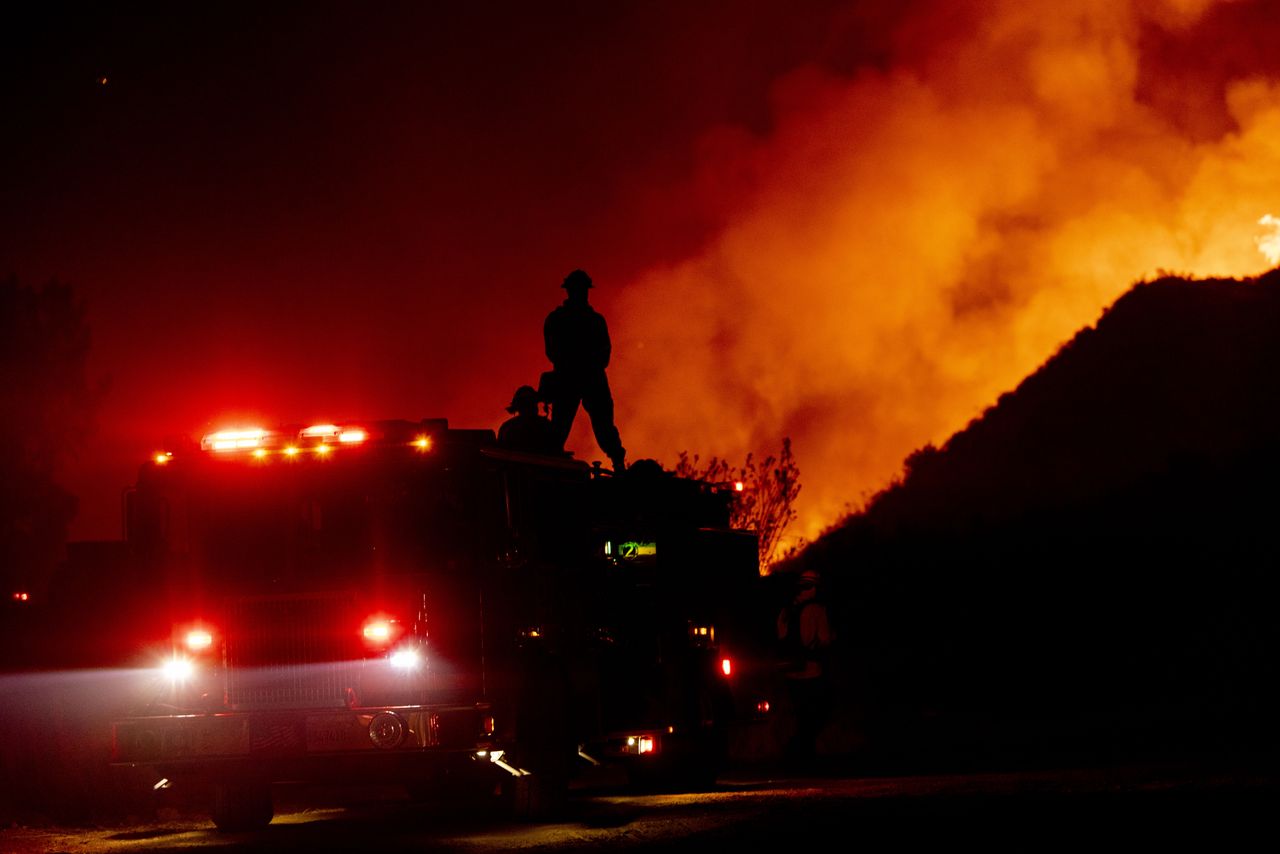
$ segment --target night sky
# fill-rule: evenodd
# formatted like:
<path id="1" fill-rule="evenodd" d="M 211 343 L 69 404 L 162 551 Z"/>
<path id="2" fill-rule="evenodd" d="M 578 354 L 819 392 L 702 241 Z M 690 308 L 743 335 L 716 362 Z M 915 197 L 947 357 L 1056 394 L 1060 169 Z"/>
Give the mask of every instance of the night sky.
<path id="1" fill-rule="evenodd" d="M 144 458 L 174 435 L 194 436 L 232 424 L 446 417 L 457 427 L 497 427 L 513 390 L 546 370 L 540 327 L 570 269 L 586 268 L 614 337 L 611 378 L 628 459 L 774 453 L 791 436 L 805 489 L 798 535 L 810 536 L 895 476 L 909 451 L 961 428 L 1137 280 L 1163 271 L 1241 277 L 1270 268 L 1263 215 L 1280 213 L 1280 8 L 1265 2 L 860 2 L 390 3 L 43 6 L 4 25 L 0 272 L 33 286 L 54 278 L 76 287 L 93 333 L 92 374 L 107 383 L 94 436 L 62 477 L 82 501 L 72 538 L 118 537 L 118 496 Z M 570 445 L 586 460 L 602 458 L 581 415 Z"/>

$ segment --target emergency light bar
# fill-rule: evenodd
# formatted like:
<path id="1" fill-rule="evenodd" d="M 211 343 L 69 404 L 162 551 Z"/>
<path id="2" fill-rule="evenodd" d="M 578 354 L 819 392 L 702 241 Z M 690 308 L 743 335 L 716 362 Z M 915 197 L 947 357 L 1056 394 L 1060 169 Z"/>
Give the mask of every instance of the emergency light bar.
<path id="1" fill-rule="evenodd" d="M 237 430 L 225 430 L 209 434 L 203 437 L 201 443 L 201 450 L 224 451 L 251 449 L 261 447 L 267 434 L 266 430 L 259 428 Z"/>
<path id="2" fill-rule="evenodd" d="M 342 426 L 331 424 L 319 424 L 302 429 L 298 434 L 300 439 L 306 439 L 319 440 L 323 442 L 334 441 L 344 444 L 352 444 L 364 442 L 368 437 L 367 431 L 363 428 L 351 426 Z"/>
<path id="3" fill-rule="evenodd" d="M 297 452 L 297 443 L 312 446 L 332 444 L 351 445 L 363 443 L 370 438 L 369 432 L 363 427 L 320 424 L 306 427 L 293 434 L 292 430 L 285 432 L 275 432 L 257 428 L 224 430 L 205 435 L 201 442 L 201 450 L 218 452 L 239 451 L 261 451 L 270 446 L 277 447 L 283 444 Z"/>
<path id="4" fill-rule="evenodd" d="M 339 447 L 350 447 L 368 444 L 401 444 L 414 447 L 421 452 L 431 451 L 434 441 L 434 433 L 448 430 L 447 420 L 435 419 L 416 423 L 404 422 L 382 422 L 368 426 L 356 424 L 318 423 L 303 427 L 292 426 L 271 430 L 255 427 L 225 429 L 204 435 L 200 443 L 201 450 L 217 453 L 239 452 L 260 458 L 279 453 L 287 457 L 296 457 L 305 451 L 322 456 Z M 153 455 L 153 461 L 160 465 L 169 462 L 173 455 L 169 451 Z"/>

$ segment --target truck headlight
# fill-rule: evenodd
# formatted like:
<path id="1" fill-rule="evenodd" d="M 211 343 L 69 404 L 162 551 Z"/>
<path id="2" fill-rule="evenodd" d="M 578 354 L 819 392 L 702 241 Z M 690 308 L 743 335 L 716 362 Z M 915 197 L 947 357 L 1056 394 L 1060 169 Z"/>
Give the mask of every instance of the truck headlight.
<path id="1" fill-rule="evenodd" d="M 188 658 L 180 656 L 176 656 L 164 662 L 161 668 L 163 675 L 172 682 L 184 682 L 190 679 L 195 673 L 195 663 Z"/>
<path id="2" fill-rule="evenodd" d="M 412 647 L 402 647 L 392 652 L 388 659 L 391 666 L 399 670 L 406 671 L 417 669 L 421 662 L 421 656 L 418 650 Z"/>

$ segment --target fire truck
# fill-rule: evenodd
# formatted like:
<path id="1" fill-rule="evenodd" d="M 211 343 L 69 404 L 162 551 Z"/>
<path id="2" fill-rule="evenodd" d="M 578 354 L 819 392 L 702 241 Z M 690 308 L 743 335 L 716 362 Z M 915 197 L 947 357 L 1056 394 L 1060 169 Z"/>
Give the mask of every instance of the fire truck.
<path id="1" fill-rule="evenodd" d="M 498 447 L 492 430 L 455 429 L 443 419 L 225 430 L 159 453 L 143 465 L 125 503 L 127 541 L 141 570 L 137 592 L 155 629 L 140 658 L 147 684 L 135 710 L 112 721 L 112 763 L 152 769 L 162 785 L 190 783 L 211 794 L 213 822 L 222 830 L 247 830 L 272 821 L 272 785 L 292 782 L 401 783 L 423 798 L 472 792 L 527 820 L 554 815 L 581 770 L 616 762 L 634 783 L 662 786 L 711 784 L 722 766 L 730 727 L 766 707 L 740 668 L 752 649 L 751 603 L 760 579 L 755 536 L 728 526 L 733 487 L 680 478 L 648 460 L 616 472 L 566 456 L 531 455 Z"/>

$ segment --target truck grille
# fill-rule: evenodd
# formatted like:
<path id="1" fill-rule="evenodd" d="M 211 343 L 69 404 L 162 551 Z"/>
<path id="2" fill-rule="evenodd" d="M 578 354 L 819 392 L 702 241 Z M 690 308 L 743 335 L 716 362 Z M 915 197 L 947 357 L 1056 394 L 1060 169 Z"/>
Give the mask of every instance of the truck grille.
<path id="1" fill-rule="evenodd" d="M 227 700 L 233 709 L 248 710 L 253 709 L 345 706 L 349 691 L 357 687 L 360 654 L 352 625 L 353 604 L 345 597 L 319 596 L 302 598 L 273 598 L 237 600 L 229 603 L 227 614 Z"/>

